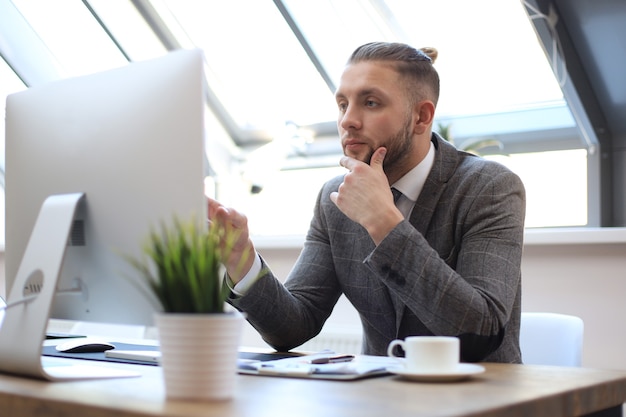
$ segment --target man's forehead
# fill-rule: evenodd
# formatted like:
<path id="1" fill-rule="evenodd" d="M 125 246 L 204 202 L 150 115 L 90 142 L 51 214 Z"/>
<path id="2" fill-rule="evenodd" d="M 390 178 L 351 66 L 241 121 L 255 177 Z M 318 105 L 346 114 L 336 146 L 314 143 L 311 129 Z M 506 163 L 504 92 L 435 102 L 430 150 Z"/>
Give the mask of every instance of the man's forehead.
<path id="1" fill-rule="evenodd" d="M 376 90 L 385 91 L 392 88 L 402 89 L 398 82 L 398 74 L 390 63 L 375 61 L 363 61 L 356 63 L 347 65 L 344 70 L 341 76 L 337 94 L 351 90 Z"/>

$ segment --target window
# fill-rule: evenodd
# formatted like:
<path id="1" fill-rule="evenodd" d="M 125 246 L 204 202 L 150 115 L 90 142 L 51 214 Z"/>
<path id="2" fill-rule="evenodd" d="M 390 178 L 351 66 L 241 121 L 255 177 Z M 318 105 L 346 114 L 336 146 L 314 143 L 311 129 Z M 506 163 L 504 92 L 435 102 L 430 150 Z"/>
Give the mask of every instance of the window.
<path id="1" fill-rule="evenodd" d="M 587 151 L 582 148 L 572 150 L 565 150 L 512 154 L 507 156 L 497 155 L 488 157 L 505 165 L 520 176 L 526 188 L 526 227 L 542 227 L 583 226 L 587 224 Z"/>
<path id="2" fill-rule="evenodd" d="M 357 45 L 374 40 L 401 40 L 417 46 L 436 46 L 440 53 L 436 65 L 442 81 L 442 89 L 436 124 L 449 125 L 457 146 L 477 140 L 497 141 L 502 147 L 502 155 L 494 154 L 495 148 L 483 149 L 494 159 L 508 166 L 522 178 L 527 188 L 527 227 L 578 226 L 587 224 L 587 152 L 577 134 L 574 121 L 565 104 L 562 93 L 535 35 L 521 3 L 516 1 L 452 1 L 436 2 L 395 0 L 335 2 L 329 0 L 316 2 L 285 1 L 287 7 L 313 49 L 319 56 L 335 84 L 348 56 Z M 253 232 L 262 235 L 302 234 L 306 232 L 314 201 L 322 182 L 345 171 L 338 167 L 339 154 L 333 159 L 326 156 L 320 163 L 329 167 L 275 173 L 262 192 L 238 200 L 239 208 L 247 213 Z M 280 203 L 286 189 L 297 195 L 295 204 L 289 206 Z M 328 22 L 323 31 L 319 29 L 319 20 Z"/>
<path id="3" fill-rule="evenodd" d="M 8 95 L 25 89 L 26 87 L 23 83 L 6 63 L 4 60 L 0 59 L 0 97 L 4 103 Z M 0 194 L 0 212 L 2 215 L 0 218 L 0 247 L 4 246 L 5 219 L 4 212 L 5 207 L 4 180 L 4 161 L 5 143 L 4 139 L 5 125 L 5 119 L 3 116 L 0 120 L 0 138 L 1 142 L 0 159 L 0 183 L 1 187 Z"/>
<path id="4" fill-rule="evenodd" d="M 415 46 L 434 46 L 440 51 L 436 65 L 443 84 L 434 130 L 447 125 L 457 146 L 476 141 L 491 141 L 499 146 L 480 149 L 482 153 L 509 166 L 522 177 L 528 191 L 527 227 L 588 225 L 587 181 L 589 152 L 581 139 L 551 68 L 541 48 L 520 0 L 439 1 L 405 0 L 231 1 L 164 0 L 130 1 L 16 0 L 0 5 L 0 14 L 12 24 L 0 24 L 0 33 L 20 48 L 0 47 L 0 53 L 28 85 L 106 69 L 162 55 L 169 49 L 199 47 L 205 51 L 207 80 L 207 154 L 214 176 L 209 182 L 222 201 L 248 214 L 254 235 L 300 235 L 306 232 L 320 184 L 343 171 L 337 164 L 342 153 L 336 136 L 334 90 L 347 57 L 360 44 L 375 40 L 407 42 Z M 4 80 L 17 78 L 6 66 L 0 74 L 3 88 L 12 85 Z M 296 202 L 284 203 L 285 189 Z M 558 162 L 557 173 L 548 168 Z"/>
<path id="5" fill-rule="evenodd" d="M 12 0 L 15 6 L 50 51 L 60 65 L 63 77 L 71 77 L 118 67 L 127 63 L 121 52 L 111 40 L 85 6 L 81 2 L 66 0 L 51 2 L 43 0 Z"/>

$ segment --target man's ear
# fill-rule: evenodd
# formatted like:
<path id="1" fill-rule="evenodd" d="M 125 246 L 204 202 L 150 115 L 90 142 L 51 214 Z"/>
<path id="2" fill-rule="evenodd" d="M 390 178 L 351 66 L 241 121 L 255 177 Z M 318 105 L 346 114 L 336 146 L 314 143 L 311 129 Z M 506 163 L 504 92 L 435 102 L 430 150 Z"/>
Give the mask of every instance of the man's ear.
<path id="1" fill-rule="evenodd" d="M 414 132 L 417 134 L 422 134 L 428 130 L 432 124 L 434 119 L 435 110 L 435 106 L 433 102 L 429 100 L 424 100 L 415 104 L 414 109 Z"/>

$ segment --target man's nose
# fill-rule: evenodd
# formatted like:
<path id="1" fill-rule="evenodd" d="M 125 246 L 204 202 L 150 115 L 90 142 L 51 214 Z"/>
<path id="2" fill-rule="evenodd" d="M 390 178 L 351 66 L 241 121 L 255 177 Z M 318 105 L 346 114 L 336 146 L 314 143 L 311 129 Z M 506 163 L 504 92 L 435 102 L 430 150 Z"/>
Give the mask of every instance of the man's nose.
<path id="1" fill-rule="evenodd" d="M 340 127 L 346 130 L 355 129 L 359 129 L 361 126 L 361 118 L 359 113 L 354 106 L 348 106 L 345 111 L 341 114 L 339 122 Z"/>

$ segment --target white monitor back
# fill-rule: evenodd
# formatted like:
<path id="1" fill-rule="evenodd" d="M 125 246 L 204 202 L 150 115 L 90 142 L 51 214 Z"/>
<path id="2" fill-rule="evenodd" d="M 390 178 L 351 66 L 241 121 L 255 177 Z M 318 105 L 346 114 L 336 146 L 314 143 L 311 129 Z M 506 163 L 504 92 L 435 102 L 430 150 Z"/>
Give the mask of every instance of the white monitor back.
<path id="1" fill-rule="evenodd" d="M 9 294 L 38 213 L 45 199 L 54 194 L 85 193 L 85 204 L 79 205 L 57 287 L 62 290 L 81 284 L 82 294 L 56 294 L 49 317 L 82 321 L 150 325 L 155 307 L 127 278 L 136 273 L 120 254 L 140 255 L 140 247 L 150 228 L 162 220 L 169 221 L 173 215 L 207 217 L 204 190 L 204 134 L 203 59 L 200 50 L 176 51 L 156 60 L 136 63 L 114 70 L 39 86 L 8 97 L 6 109 L 6 275 Z M 22 295 L 38 290 L 36 282 L 29 282 Z M 9 305 L 17 300 L 7 299 Z"/>

